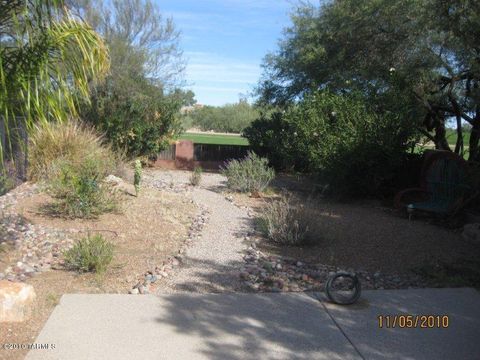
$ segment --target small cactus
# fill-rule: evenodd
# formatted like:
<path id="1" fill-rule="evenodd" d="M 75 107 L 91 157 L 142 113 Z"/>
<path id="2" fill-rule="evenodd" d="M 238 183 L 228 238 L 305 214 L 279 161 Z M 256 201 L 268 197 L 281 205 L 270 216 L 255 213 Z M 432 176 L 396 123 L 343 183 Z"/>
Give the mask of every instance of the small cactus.
<path id="1" fill-rule="evenodd" d="M 138 196 L 140 189 L 140 185 L 142 173 L 142 165 L 140 160 L 136 160 L 135 163 L 134 180 L 134 184 L 136 195 L 137 196 Z"/>

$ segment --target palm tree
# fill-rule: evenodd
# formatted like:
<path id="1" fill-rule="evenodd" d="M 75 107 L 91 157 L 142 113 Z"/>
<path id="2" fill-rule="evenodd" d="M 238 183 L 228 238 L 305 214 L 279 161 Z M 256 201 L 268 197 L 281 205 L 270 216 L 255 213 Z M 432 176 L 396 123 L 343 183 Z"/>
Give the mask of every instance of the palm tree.
<path id="1" fill-rule="evenodd" d="M 107 74 L 109 67 L 108 51 L 102 39 L 90 26 L 80 19 L 73 16 L 66 7 L 63 0 L 0 0 L 0 120 L 3 120 L 6 139 L 10 139 L 10 130 L 17 126 L 17 118 L 25 119 L 28 128 L 34 124 L 54 120 L 64 120 L 75 114 L 79 100 L 89 100 L 89 86 L 102 78 Z M 3 161 L 3 145 L 0 140 L 0 157 Z"/>

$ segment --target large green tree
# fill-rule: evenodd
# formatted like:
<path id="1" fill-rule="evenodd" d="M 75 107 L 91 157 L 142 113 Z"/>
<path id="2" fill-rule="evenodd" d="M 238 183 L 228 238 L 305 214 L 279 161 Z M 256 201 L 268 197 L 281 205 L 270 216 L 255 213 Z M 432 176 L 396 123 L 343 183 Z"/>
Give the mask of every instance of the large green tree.
<path id="1" fill-rule="evenodd" d="M 379 113 L 393 111 L 410 119 L 413 126 L 417 126 L 440 149 L 449 149 L 445 134 L 445 124 L 452 118 L 457 122 L 458 141 L 454 150 L 459 153 L 463 151 L 462 122 L 466 121 L 472 125 L 469 148 L 471 160 L 479 160 L 480 108 L 480 2 L 472 0 L 409 0 L 401 1 L 379 0 L 333 0 L 319 7 L 303 2 L 292 15 L 293 25 L 287 29 L 278 51 L 267 56 L 264 63 L 264 75 L 258 89 L 260 103 L 287 105 L 314 91 L 327 88 L 338 93 L 362 92 Z"/>
<path id="2" fill-rule="evenodd" d="M 245 100 L 240 100 L 238 103 L 215 107 L 216 106 L 204 106 L 185 115 L 188 126 L 198 127 L 207 131 L 212 130 L 222 132 L 231 132 L 240 133 L 256 119 L 260 116 L 259 111 Z"/>
<path id="3" fill-rule="evenodd" d="M 163 17 L 157 5 L 149 0 L 115 0 L 111 2 L 83 0 L 70 0 L 78 14 L 94 24 L 96 30 L 104 36 L 110 51 L 111 61 L 111 72 L 104 83 L 91 89 L 93 101 L 91 106 L 86 107 L 82 114 L 83 118 L 105 133 L 108 139 L 118 148 L 125 149 L 131 155 L 154 155 L 181 129 L 177 113 L 183 102 L 188 100 L 189 94 L 177 88 L 183 83 L 184 62 L 179 44 L 179 34 L 174 25 L 172 19 Z"/>

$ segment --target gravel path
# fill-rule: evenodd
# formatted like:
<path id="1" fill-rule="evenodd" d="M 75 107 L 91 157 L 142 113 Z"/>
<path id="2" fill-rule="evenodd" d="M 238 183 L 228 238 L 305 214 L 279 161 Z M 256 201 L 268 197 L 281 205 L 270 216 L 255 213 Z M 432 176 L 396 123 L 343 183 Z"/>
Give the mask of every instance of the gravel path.
<path id="1" fill-rule="evenodd" d="M 224 182 L 225 178 L 219 174 L 203 173 L 200 186 L 195 188 L 187 187 L 190 172 L 174 171 L 153 171 L 148 174 L 148 182 L 157 187 L 167 186 L 177 192 L 182 190 L 187 191 L 195 203 L 209 210 L 209 220 L 201 232 L 201 237 L 195 239 L 182 258 L 182 264 L 166 282 L 166 286 L 159 289 L 160 292 L 176 292 L 180 291 L 208 293 L 213 292 L 232 292 L 240 290 L 244 287 L 239 277 L 239 272 L 244 264 L 243 256 L 247 246 L 244 242 L 244 238 L 248 235 L 252 225 L 246 210 L 236 206 L 226 199 L 222 192 L 225 188 Z"/>

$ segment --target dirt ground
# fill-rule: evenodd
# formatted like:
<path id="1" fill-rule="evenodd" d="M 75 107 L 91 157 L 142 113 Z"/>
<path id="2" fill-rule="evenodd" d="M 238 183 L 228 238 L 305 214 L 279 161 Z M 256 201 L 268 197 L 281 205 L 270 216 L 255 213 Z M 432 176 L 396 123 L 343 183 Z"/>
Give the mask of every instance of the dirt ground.
<path id="1" fill-rule="evenodd" d="M 444 227 L 425 218 L 410 220 L 398 213 L 390 207 L 386 207 L 376 201 L 368 201 L 344 203 L 332 201 L 317 196 L 310 199 L 309 204 L 315 220 L 311 229 L 315 239 L 312 245 L 297 247 L 278 246 L 263 239 L 260 244 L 261 250 L 268 253 L 289 257 L 312 263 L 317 263 L 350 269 L 399 274 L 414 271 L 427 265 L 439 263 L 450 263 L 480 258 L 480 248 L 462 239 L 460 229 L 454 230 Z M 289 192 L 304 200 L 312 194 L 312 183 L 299 181 L 294 177 L 282 177 L 267 195 L 259 199 L 239 194 L 234 194 L 234 202 L 240 205 L 252 207 L 259 215 L 267 202 L 271 201 L 287 188 Z"/>
<path id="2" fill-rule="evenodd" d="M 89 233 L 101 233 L 115 245 L 115 255 L 111 266 L 103 276 L 92 274 L 78 274 L 64 270 L 53 270 L 42 273 L 26 282 L 34 286 L 37 296 L 37 302 L 31 319 L 20 324 L 8 323 L 0 324 L 0 344 L 9 343 L 32 343 L 63 293 L 127 293 L 135 284 L 138 277 L 166 261 L 169 256 L 176 254 L 187 237 L 188 229 L 197 211 L 196 207 L 186 196 L 149 189 L 143 189 L 138 197 L 125 195 L 121 213 L 115 214 L 104 214 L 96 220 L 69 220 L 44 216 L 39 211 L 40 206 L 51 200 L 46 194 L 39 194 L 20 200 L 16 207 L 18 213 L 24 216 L 27 221 L 34 224 L 40 224 L 57 229 L 78 229 L 76 237 L 79 238 Z M 1 349 L 0 359 L 22 359 L 27 351 L 8 351 Z M 10 254 L 4 254 L 4 259 Z"/>

